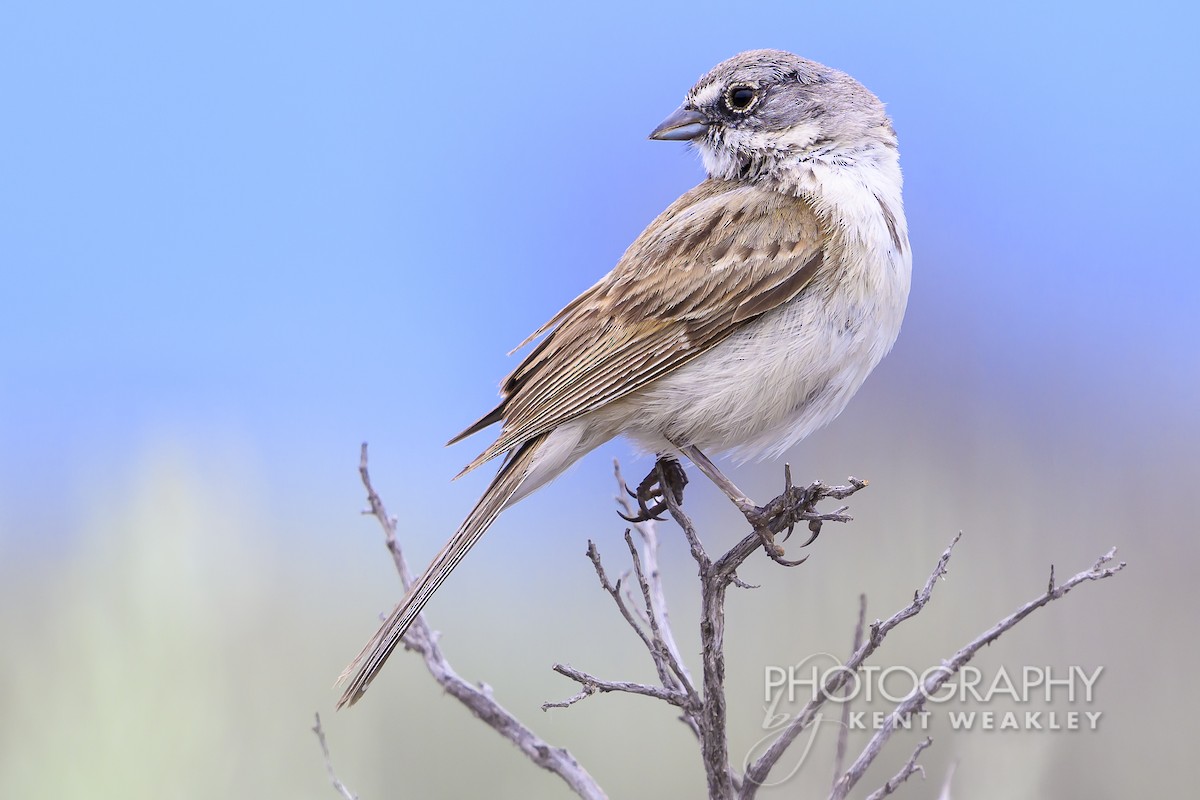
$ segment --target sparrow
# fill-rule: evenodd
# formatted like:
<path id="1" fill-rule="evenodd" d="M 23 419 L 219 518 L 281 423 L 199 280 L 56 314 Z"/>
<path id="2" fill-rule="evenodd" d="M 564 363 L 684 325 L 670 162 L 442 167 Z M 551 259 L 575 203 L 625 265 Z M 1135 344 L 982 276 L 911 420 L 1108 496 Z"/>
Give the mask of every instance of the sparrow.
<path id="1" fill-rule="evenodd" d="M 844 72 L 779 50 L 742 52 L 716 66 L 693 86 L 680 107 L 651 132 L 649 139 L 690 142 L 702 159 L 708 177 L 664 210 L 627 249 L 613 270 L 563 308 L 516 349 L 538 342 L 502 384 L 500 404 L 451 440 L 450 444 L 502 422 L 498 438 L 459 474 L 505 454 L 498 473 L 459 528 L 338 681 L 353 675 L 337 707 L 357 702 L 424 606 L 502 511 L 549 482 L 587 452 L 622 434 L 647 451 L 669 456 L 689 445 L 746 459 L 777 456 L 837 416 L 898 338 L 910 286 L 911 262 L 896 134 L 880 100 Z"/>

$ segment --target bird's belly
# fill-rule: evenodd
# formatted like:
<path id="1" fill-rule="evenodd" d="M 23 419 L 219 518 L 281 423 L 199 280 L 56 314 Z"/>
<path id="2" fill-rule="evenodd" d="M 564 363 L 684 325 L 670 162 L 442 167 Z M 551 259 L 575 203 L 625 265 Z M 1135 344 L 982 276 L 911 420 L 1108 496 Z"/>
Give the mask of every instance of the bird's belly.
<path id="1" fill-rule="evenodd" d="M 803 295 L 749 324 L 685 366 L 628 398 L 626 433 L 647 450 L 662 451 L 670 443 L 695 445 L 710 451 L 731 451 L 740 459 L 775 456 L 834 419 L 893 344 L 899 329 L 899 315 L 874 305 L 855 304 L 837 296 L 821 303 Z"/>

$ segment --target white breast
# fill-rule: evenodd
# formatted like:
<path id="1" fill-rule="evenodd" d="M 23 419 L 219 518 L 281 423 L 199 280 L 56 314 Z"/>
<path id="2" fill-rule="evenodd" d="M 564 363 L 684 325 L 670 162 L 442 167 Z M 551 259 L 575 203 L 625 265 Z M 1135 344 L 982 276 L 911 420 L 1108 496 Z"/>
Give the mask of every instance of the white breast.
<path id="1" fill-rule="evenodd" d="M 824 277 L 789 303 L 760 317 L 687 365 L 620 402 L 611 410 L 623 416 L 623 430 L 644 448 L 657 452 L 670 449 L 668 441 L 693 444 L 708 451 L 731 451 L 741 460 L 778 454 L 834 419 L 892 346 L 898 334 L 910 287 L 911 259 L 900 195 L 899 170 L 859 166 L 818 166 L 806 171 L 805 180 L 812 181 L 814 206 L 834 222 L 835 235 L 827 246 Z"/>

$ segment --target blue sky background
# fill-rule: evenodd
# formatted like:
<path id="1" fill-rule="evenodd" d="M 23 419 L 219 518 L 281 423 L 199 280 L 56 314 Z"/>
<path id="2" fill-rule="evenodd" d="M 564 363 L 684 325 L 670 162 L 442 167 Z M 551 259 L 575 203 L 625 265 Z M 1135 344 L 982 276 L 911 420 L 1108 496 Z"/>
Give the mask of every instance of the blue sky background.
<path id="1" fill-rule="evenodd" d="M 148 431 L 231 435 L 259 452 L 272 469 L 305 472 L 360 438 L 405 440 L 424 457 L 492 401 L 511 346 L 609 267 L 648 220 L 701 176 L 696 159 L 681 146 L 647 142 L 645 136 L 707 67 L 738 50 L 764 45 L 787 47 L 852 72 L 887 101 L 901 136 L 916 264 L 906 348 L 925 336 L 968 349 L 992 391 L 1025 391 L 1014 384 L 1038 369 L 1048 394 L 1062 371 L 1090 381 L 1087 390 L 1147 404 L 1196 395 L 1195 339 L 1200 273 L 1190 247 L 1199 149 L 1189 143 L 1200 114 L 1183 89 L 1198 63 L 1186 37 L 1195 12 L 1166 8 L 1018 4 L 988 10 L 889 3 L 854 4 L 834 21 L 806 4 L 764 5 L 752 15 L 723 6 L 554 8 L 290 4 L 17 4 L 4 11 L 0 217 L 6 290 L 0 332 L 2 462 L 10 509 L 31 492 L 59 484 L 79 461 L 108 461 L 140 446 Z"/>
<path id="2" fill-rule="evenodd" d="M 281 547 L 297 565 L 328 565 L 323 584 L 305 590 L 322 607 L 359 615 L 326 622 L 340 637 L 304 668 L 323 681 L 370 630 L 363 614 L 388 604 L 393 590 L 372 531 L 363 533 L 355 468 L 358 443 L 367 439 L 393 506 L 403 506 L 419 531 L 415 561 L 432 552 L 465 512 L 487 476 L 448 482 L 482 440 L 444 450 L 441 443 L 492 406 L 497 383 L 515 362 L 504 353 L 613 265 L 627 244 L 664 206 L 703 177 L 698 160 L 681 145 L 646 141 L 646 135 L 710 66 L 743 49 L 779 46 L 850 72 L 887 102 L 900 138 L 914 256 L 913 293 L 901 342 L 841 420 L 790 459 L 814 475 L 869 474 L 878 487 L 875 523 L 910 513 L 906 525 L 928 529 L 931 516 L 947 531 L 1000 525 L 992 496 L 1010 487 L 1042 494 L 1066 482 L 1071 500 L 1044 513 L 1023 512 L 1024 526 L 1055 519 L 1078 533 L 1080 566 L 1110 544 L 1158 546 L 1142 580 L 1168 587 L 1173 547 L 1195 553 L 1195 522 L 1183 502 L 1198 475 L 1200 259 L 1195 254 L 1200 14 L 1191 3 L 311 4 L 10 2 L 0 11 L 0 579 L 23 587 L 10 604 L 62 583 L 65 557 L 86 576 L 121 542 L 140 554 L 145 542 L 210 537 L 223 513 L 285 588 L 298 579 L 277 563 Z M 614 444 L 498 526 L 481 562 L 556 555 L 563 515 L 581 509 L 599 519 L 612 455 L 628 456 Z M 158 539 L 119 539 L 137 523 L 93 523 L 154 502 L 156 476 L 178 472 L 194 501 L 189 521 L 168 510 L 151 525 Z M 588 579 L 581 553 L 586 533 L 570 534 L 562 550 L 581 573 L 546 578 L 569 587 Z M 1033 533 L 1005 548 L 1040 566 L 1048 558 Z M 764 496 L 777 481 L 775 467 L 748 467 L 743 478 Z M 169 576 L 192 550 L 168 555 L 150 573 Z M 470 601 L 483 571 L 454 585 Z M 44 629 L 68 625 L 68 599 Z M 904 483 L 923 474 L 928 497 Z"/>

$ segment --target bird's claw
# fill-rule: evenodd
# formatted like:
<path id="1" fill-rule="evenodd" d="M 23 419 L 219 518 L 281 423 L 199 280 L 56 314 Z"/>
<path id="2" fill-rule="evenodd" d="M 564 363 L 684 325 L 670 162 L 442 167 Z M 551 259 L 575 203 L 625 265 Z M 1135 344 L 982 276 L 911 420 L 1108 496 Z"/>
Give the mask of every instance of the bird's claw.
<path id="1" fill-rule="evenodd" d="M 779 532 L 783 533 L 782 541 L 786 542 L 793 534 L 796 524 L 803 519 L 802 515 L 812 503 L 804 494 L 798 494 L 791 482 L 790 470 L 786 470 L 786 484 L 785 493 L 764 507 L 752 509 L 748 516 L 763 542 L 764 550 L 773 561 L 785 566 L 796 566 L 806 561 L 807 557 L 793 561 L 783 558 L 784 549 L 776 542 L 775 534 Z M 810 519 L 808 523 L 809 537 L 799 546 L 803 548 L 809 546 L 818 538 L 823 522 L 819 519 Z"/>
<path id="2" fill-rule="evenodd" d="M 626 515 L 618 511 L 619 516 L 631 523 L 638 523 L 652 520 L 663 521 L 661 514 L 669 509 L 664 492 L 663 482 L 671 493 L 676 503 L 682 503 L 684 488 L 688 481 L 686 474 L 678 460 L 668 456 L 660 456 L 654 467 L 638 486 L 636 492 L 630 490 L 626 486 L 626 492 L 638 503 L 638 514 Z"/>

